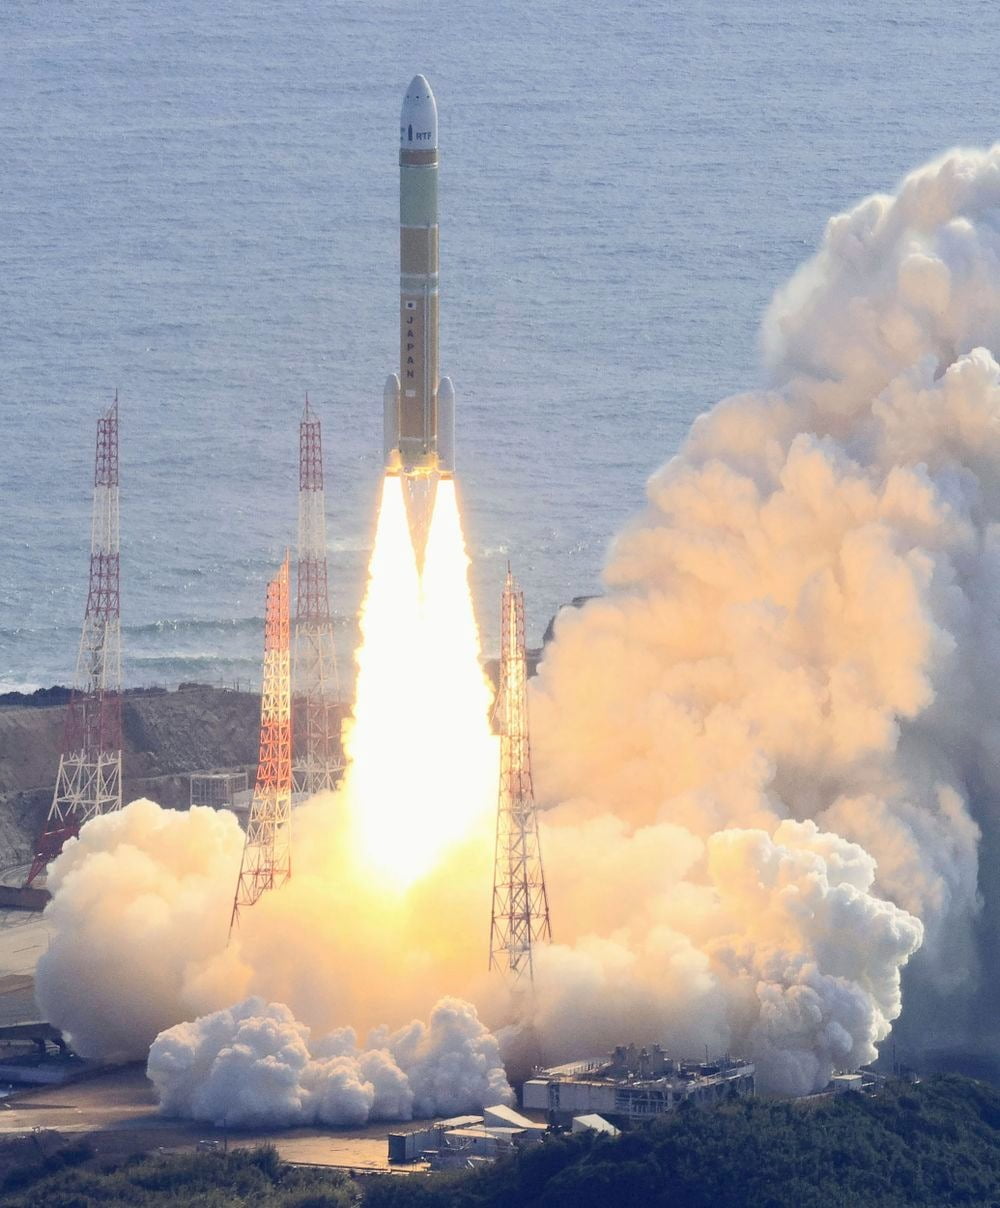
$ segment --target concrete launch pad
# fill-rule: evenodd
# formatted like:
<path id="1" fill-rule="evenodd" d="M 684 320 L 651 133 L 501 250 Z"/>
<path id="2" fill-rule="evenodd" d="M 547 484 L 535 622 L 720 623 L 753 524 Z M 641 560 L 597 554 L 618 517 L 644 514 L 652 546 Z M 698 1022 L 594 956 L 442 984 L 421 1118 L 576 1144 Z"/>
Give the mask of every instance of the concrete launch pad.
<path id="1" fill-rule="evenodd" d="M 0 910 L 0 1018 L 0 1027 L 41 1019 L 34 995 L 34 973 L 38 960 L 47 949 L 52 931 L 51 924 L 39 914 L 16 910 Z"/>
<path id="2" fill-rule="evenodd" d="M 87 1134 L 99 1155 L 118 1159 L 133 1153 L 192 1150 L 205 1140 L 248 1148 L 265 1143 L 274 1144 L 284 1161 L 364 1172 L 389 1171 L 386 1146 L 387 1123 L 381 1122 L 350 1129 L 305 1128 L 274 1130 L 224 1130 L 189 1121 L 165 1119 L 157 1114 L 155 1093 L 141 1065 L 129 1065 L 81 1083 L 18 1092 L 0 1102 L 0 1138 L 25 1134 L 35 1129 L 46 1129 L 67 1135 Z"/>

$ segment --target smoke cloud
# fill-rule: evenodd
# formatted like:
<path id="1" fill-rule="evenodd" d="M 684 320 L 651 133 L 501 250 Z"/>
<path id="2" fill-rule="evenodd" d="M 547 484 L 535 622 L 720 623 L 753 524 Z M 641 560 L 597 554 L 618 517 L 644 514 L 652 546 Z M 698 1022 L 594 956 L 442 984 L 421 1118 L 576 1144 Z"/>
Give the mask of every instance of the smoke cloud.
<path id="1" fill-rule="evenodd" d="M 143 798 L 118 812 L 90 820 L 50 867 L 47 882 L 52 898 L 45 912 L 54 929 L 49 946 L 38 964 L 35 995 L 44 1017 L 67 1030 L 79 1054 L 129 1059 L 144 1055 L 157 1032 L 187 1017 L 193 1006 L 213 996 L 211 983 L 218 965 L 224 965 L 229 916 L 244 838 L 234 817 L 198 806 L 185 813 L 166 810 Z"/>
<path id="2" fill-rule="evenodd" d="M 691 862 L 665 892 L 661 918 L 691 940 L 723 994 L 730 1031 L 761 1064 L 766 1085 L 793 1092 L 819 1086 L 831 1066 L 868 1059 L 900 1010 L 899 969 L 924 939 L 907 980 L 907 1001 L 928 1003 L 950 1035 L 913 1037 L 913 1043 L 963 1043 L 954 1003 L 977 982 L 980 885 L 993 900 L 977 856 L 981 835 L 995 843 L 998 690 L 997 521 L 1000 517 L 1000 370 L 992 353 L 1000 336 L 1000 147 L 987 152 L 954 152 L 906 178 L 895 196 L 876 196 L 830 221 L 820 251 L 775 298 L 763 325 L 768 390 L 727 399 L 697 421 L 679 455 L 651 477 L 646 511 L 615 540 L 605 573 L 607 596 L 561 617 L 532 698 L 538 784 L 554 802 L 548 845 L 587 846 L 580 820 L 613 817 L 633 843 L 669 826 Z M 587 934 L 571 911 L 562 918 L 561 938 Z M 613 875 L 599 867 L 606 901 L 615 901 Z"/>
<path id="3" fill-rule="evenodd" d="M 356 1125 L 373 1119 L 408 1120 L 416 1116 L 448 1115 L 514 1100 L 501 1063 L 499 1047 L 470 1004 L 453 999 L 442 1000 L 432 1011 L 428 1026 L 416 1021 L 398 1031 L 373 1034 L 366 1049 L 358 1049 L 354 1032 L 346 1027 L 311 1044 L 309 1029 L 296 1021 L 288 1007 L 251 997 L 241 1004 L 166 1030 L 152 1043 L 147 1071 L 157 1091 L 162 1113 L 236 1127 L 286 1127 L 305 1124 Z"/>
<path id="4" fill-rule="evenodd" d="M 724 400 L 695 423 L 680 453 L 649 480 L 647 509 L 612 544 L 602 597 L 560 616 L 531 693 L 533 745 L 555 944 L 537 953 L 532 1033 L 545 1060 L 592 1056 L 619 1042 L 662 1042 L 677 1055 L 727 1049 L 756 1061 L 762 1087 L 795 1095 L 822 1087 L 832 1071 L 870 1061 L 898 1018 L 920 1020 L 909 1043 L 986 1045 L 993 1026 L 975 995 L 991 988 L 1000 845 L 995 806 L 1000 777 L 1000 365 L 1000 150 L 953 152 L 829 223 L 819 251 L 775 298 L 763 322 L 766 389 Z M 502 987 L 484 976 L 493 848 L 483 760 L 460 827 L 440 831 L 429 864 L 399 879 L 371 876 L 355 850 L 349 790 L 315 799 L 295 811 L 292 880 L 247 911 L 232 946 L 224 944 L 242 839 L 234 820 L 197 810 L 177 816 L 144 801 L 87 825 L 52 869 L 54 940 L 37 973 L 41 1005 L 85 1054 L 145 1054 L 166 1109 L 214 1120 L 227 1100 L 249 1121 L 343 1120 L 450 1110 L 448 1095 L 501 1098 L 495 1059 L 470 1007 L 437 1000 L 458 993 L 495 1029 L 515 1015 Z M 430 1023 L 374 1033 L 363 1049 L 337 1028 L 396 1029 L 415 1016 Z M 377 750 L 379 709 L 365 720 Z"/>
<path id="5" fill-rule="evenodd" d="M 369 875 L 368 865 L 356 859 L 343 797 L 330 794 L 313 798 L 293 813 L 292 880 L 241 912 L 239 925 L 229 941 L 229 921 L 244 838 L 235 816 L 200 806 L 181 814 L 142 799 L 86 825 L 53 865 L 48 879 L 54 898 L 48 909 L 56 930 L 49 948 L 39 962 L 36 983 L 40 1006 L 85 1057 L 144 1057 L 157 1033 L 176 1023 L 219 1010 L 253 995 L 289 1006 L 306 1027 L 325 1034 L 349 1023 L 361 1032 L 427 1015 L 448 986 L 466 987 L 469 970 L 484 966 L 481 918 L 488 911 L 492 854 L 485 829 L 454 845 L 432 875 L 397 893 Z"/>

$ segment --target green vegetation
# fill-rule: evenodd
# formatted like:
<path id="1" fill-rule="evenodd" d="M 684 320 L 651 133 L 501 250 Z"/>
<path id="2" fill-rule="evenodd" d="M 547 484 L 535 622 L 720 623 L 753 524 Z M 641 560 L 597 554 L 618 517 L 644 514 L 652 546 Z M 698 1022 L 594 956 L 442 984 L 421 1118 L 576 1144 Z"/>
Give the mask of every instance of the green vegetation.
<path id="1" fill-rule="evenodd" d="M 365 1208 L 629 1208 L 906 1208 L 957 1205 L 1000 1207 L 1000 1095 L 986 1086 L 956 1077 L 941 1077 L 917 1086 L 895 1084 L 875 1099 L 852 1093 L 814 1103 L 750 1101 L 703 1112 L 694 1107 L 614 1139 L 587 1133 L 553 1139 L 511 1161 L 473 1173 L 419 1181 L 375 1180 L 365 1196 Z"/>
<path id="2" fill-rule="evenodd" d="M 368 1178 L 363 1194 L 349 1178 L 335 1172 L 296 1169 L 281 1162 L 275 1148 L 146 1156 L 113 1163 L 97 1158 L 85 1140 L 67 1144 L 51 1133 L 0 1146 L 0 1204 L 14 1208 L 237 1208 L 350 1208 L 563 1208 L 893 1208 L 962 1206 L 1000 1208 L 1000 1094 L 981 1084 L 954 1077 L 940 1077 L 918 1086 L 895 1084 L 875 1099 L 849 1094 L 813 1102 L 738 1102 L 708 1112 L 692 1108 L 614 1139 L 593 1134 L 552 1137 L 513 1160 L 465 1174 Z"/>
<path id="3" fill-rule="evenodd" d="M 76 1144 L 55 1150 L 41 1161 L 29 1160 L 9 1167 L 0 1185 L 0 1204 L 10 1208 L 105 1208 L 112 1205 L 128 1205 L 132 1208 L 243 1208 L 246 1204 L 261 1208 L 349 1208 L 357 1203 L 358 1195 L 351 1180 L 338 1172 L 296 1169 L 281 1162 L 273 1145 L 251 1150 L 237 1149 L 225 1154 L 214 1152 L 173 1155 L 141 1155 L 121 1163 L 99 1163 L 81 1167 L 94 1153 L 88 1146 Z"/>

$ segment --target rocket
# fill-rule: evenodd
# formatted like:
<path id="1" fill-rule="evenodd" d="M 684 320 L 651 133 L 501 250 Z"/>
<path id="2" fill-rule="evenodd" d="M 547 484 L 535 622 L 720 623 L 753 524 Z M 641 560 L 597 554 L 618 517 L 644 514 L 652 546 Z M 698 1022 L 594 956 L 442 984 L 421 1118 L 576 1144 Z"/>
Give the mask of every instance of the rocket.
<path id="1" fill-rule="evenodd" d="M 454 473 L 454 390 L 449 377 L 439 378 L 439 296 L 438 129 L 436 101 L 425 76 L 417 74 L 406 91 L 400 116 L 400 373 L 389 375 L 384 392 L 384 454 L 386 473 L 402 475 L 411 485 L 411 528 L 421 528 L 420 518 L 413 513 L 430 505 L 437 479 Z"/>

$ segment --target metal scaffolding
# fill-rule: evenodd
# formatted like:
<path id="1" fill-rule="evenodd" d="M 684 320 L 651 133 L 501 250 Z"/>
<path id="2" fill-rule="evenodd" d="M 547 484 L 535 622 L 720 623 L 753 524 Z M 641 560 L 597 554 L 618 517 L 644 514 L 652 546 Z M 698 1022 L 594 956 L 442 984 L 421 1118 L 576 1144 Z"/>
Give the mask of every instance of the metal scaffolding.
<path id="1" fill-rule="evenodd" d="M 532 783 L 528 719 L 523 596 L 508 566 L 502 601 L 502 638 L 500 680 L 496 714 L 499 725 L 501 750 L 489 967 L 508 974 L 514 982 L 533 981 L 533 944 L 551 941 L 551 929 Z"/>
<path id="2" fill-rule="evenodd" d="M 84 823 L 92 817 L 122 808 L 122 713 L 121 684 L 118 392 L 113 403 L 97 422 L 89 586 L 72 695 L 67 708 L 61 757 L 50 811 L 38 841 L 26 884 L 30 886 L 62 849 L 66 839 L 76 836 Z"/>
<path id="3" fill-rule="evenodd" d="M 246 771 L 230 771 L 222 770 L 191 773 L 189 779 L 190 791 L 189 806 L 202 805 L 217 809 L 237 809 L 242 800 L 244 811 L 247 807 L 245 799 L 249 797 L 248 788 L 248 775 Z"/>
<path id="4" fill-rule="evenodd" d="M 337 702 L 339 690 L 332 621 L 329 607 L 321 424 L 307 401 L 300 427 L 299 515 L 293 683 L 295 688 L 296 744 L 294 760 L 294 783 L 296 791 L 309 795 L 334 788 L 342 772 Z"/>
<path id="5" fill-rule="evenodd" d="M 231 919 L 230 932 L 238 922 L 241 907 L 254 905 L 266 890 L 280 887 L 291 874 L 290 831 L 292 787 L 291 752 L 292 733 L 290 692 L 289 599 L 289 558 L 287 554 L 276 576 L 268 583 L 266 597 L 264 660 L 261 703 L 260 752 L 256 784 L 250 808 L 246 837 Z"/>

